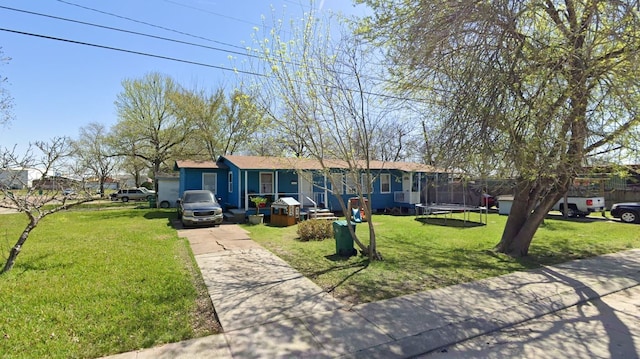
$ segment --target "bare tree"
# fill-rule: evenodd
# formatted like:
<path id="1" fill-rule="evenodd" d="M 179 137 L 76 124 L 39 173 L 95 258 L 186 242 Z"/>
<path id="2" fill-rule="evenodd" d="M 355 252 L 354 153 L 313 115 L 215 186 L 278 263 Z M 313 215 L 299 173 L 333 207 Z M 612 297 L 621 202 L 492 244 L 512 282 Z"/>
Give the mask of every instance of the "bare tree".
<path id="1" fill-rule="evenodd" d="M 73 207 L 94 200 L 82 181 L 77 181 L 70 178 L 62 178 L 59 174 L 63 167 L 68 168 L 64 161 L 71 156 L 72 149 L 67 138 L 55 138 L 48 142 L 37 142 L 21 157 L 15 154 L 15 149 L 10 150 L 5 148 L 0 150 L 0 169 L 3 173 L 0 189 L 1 194 L 0 207 L 12 209 L 25 214 L 28 218 L 28 222 L 15 244 L 10 250 L 4 266 L 0 274 L 7 272 L 13 268 L 15 262 L 30 234 L 44 217 Z M 29 183 L 28 177 L 22 176 L 24 170 L 38 171 L 41 178 Z M 16 190 L 11 187 L 22 188 L 22 190 Z"/>
<path id="2" fill-rule="evenodd" d="M 113 150 L 109 144 L 107 131 L 102 124 L 94 122 L 80 128 L 79 138 L 72 142 L 74 150 L 74 155 L 79 161 L 77 162 L 80 167 L 88 170 L 92 176 L 98 180 L 99 192 L 101 196 L 104 196 L 104 186 L 105 182 L 112 174 L 119 164 L 118 158 L 113 155 Z"/>
<path id="3" fill-rule="evenodd" d="M 7 78 L 0 73 L 0 125 L 3 126 L 7 125 L 13 118 L 12 108 L 13 110 L 13 99 L 6 88 Z M 11 59 L 4 56 L 5 55 L 0 47 L 0 64 L 7 63 Z"/>
<path id="4" fill-rule="evenodd" d="M 337 198 L 344 213 L 348 214 L 342 190 L 347 185 L 363 204 L 363 198 L 371 198 L 371 184 L 376 175 L 370 164 L 377 156 L 377 147 L 381 142 L 374 137 L 384 132 L 399 120 L 390 111 L 391 105 L 384 103 L 383 87 L 373 78 L 375 53 L 345 31 L 340 31 L 340 41 L 333 41 L 329 35 L 331 31 L 330 21 L 320 21 L 312 11 L 299 24 L 292 24 L 292 32 L 286 32 L 281 28 L 274 29 L 267 40 L 259 42 L 269 76 L 262 84 L 261 88 L 267 113 L 283 136 L 295 138 L 308 155 L 319 162 L 326 177 L 330 182 L 333 195 Z M 368 221 L 369 243 L 361 241 L 349 223 L 349 229 L 354 241 L 361 251 L 372 260 L 382 259 L 377 249 L 375 230 L 372 221 Z M 371 218 L 371 202 L 365 207 L 366 218 Z M 339 173 L 334 172 L 337 162 L 344 170 Z M 291 33 L 290 39 L 283 37 Z"/>

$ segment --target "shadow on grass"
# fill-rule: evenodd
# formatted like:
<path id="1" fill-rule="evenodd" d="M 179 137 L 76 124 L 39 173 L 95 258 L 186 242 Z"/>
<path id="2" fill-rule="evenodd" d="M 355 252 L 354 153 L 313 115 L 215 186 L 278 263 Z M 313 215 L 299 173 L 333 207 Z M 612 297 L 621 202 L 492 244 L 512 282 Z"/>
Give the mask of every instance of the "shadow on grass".
<path id="1" fill-rule="evenodd" d="M 452 218 L 416 218 L 415 220 L 424 224 L 428 224 L 435 225 L 450 227 L 459 228 L 470 228 L 482 226 L 486 224 L 469 220 L 465 221 L 460 219 Z"/>
<path id="2" fill-rule="evenodd" d="M 66 269 L 71 267 L 75 264 L 68 262 L 54 262 L 47 260 L 52 255 L 49 253 L 30 257 L 27 261 L 22 258 L 18 257 L 12 270 L 13 271 L 21 275 L 27 272 L 44 272 L 52 270 L 61 269 Z M 6 261 L 7 260 L 3 258 L 2 262 L 3 266 Z"/>
<path id="3" fill-rule="evenodd" d="M 337 254 L 331 254 L 333 255 L 329 255 L 323 256 L 327 259 L 333 262 L 342 262 L 349 261 L 351 257 L 352 256 L 345 256 Z"/>
<path id="4" fill-rule="evenodd" d="M 174 211 L 168 211 L 165 210 L 161 211 L 150 211 L 144 214 L 144 218 L 147 219 L 167 219 L 170 221 L 176 218 L 177 218 L 177 213 Z"/>
<path id="5" fill-rule="evenodd" d="M 596 212 L 587 217 L 572 217 L 566 218 L 561 214 L 547 214 L 546 219 L 551 219 L 559 221 L 565 221 L 583 223 L 589 223 L 607 221 L 611 220 L 611 219 Z"/>

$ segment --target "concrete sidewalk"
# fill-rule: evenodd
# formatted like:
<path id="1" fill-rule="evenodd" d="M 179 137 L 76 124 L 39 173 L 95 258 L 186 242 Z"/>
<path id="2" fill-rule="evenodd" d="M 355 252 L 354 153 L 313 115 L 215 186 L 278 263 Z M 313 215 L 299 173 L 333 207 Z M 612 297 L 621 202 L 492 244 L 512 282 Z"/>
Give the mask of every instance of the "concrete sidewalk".
<path id="1" fill-rule="evenodd" d="M 623 290 L 597 299 L 579 304 L 517 325 L 476 337 L 419 357 L 425 359 L 490 358 L 614 358 L 637 359 L 640 351 L 640 285 L 630 289 Z"/>
<path id="2" fill-rule="evenodd" d="M 217 228 L 179 230 L 179 235 L 189 238 L 211 298 L 224 330 L 223 334 L 163 346 L 151 349 L 117 355 L 110 358 L 266 358 L 289 357 L 406 358 L 432 352 L 484 335 L 522 324 L 545 315 L 636 286 L 640 284 L 640 249 L 576 261 L 526 272 L 518 272 L 498 277 L 351 307 L 339 302 L 277 257 L 250 240 L 245 232 L 236 225 L 224 225 Z M 640 353 L 640 342 L 637 338 L 627 349 Z M 628 331 L 637 335 L 640 325 L 637 320 Z M 601 336 L 611 335 L 604 330 Z M 640 311 L 636 304 L 635 315 Z"/>

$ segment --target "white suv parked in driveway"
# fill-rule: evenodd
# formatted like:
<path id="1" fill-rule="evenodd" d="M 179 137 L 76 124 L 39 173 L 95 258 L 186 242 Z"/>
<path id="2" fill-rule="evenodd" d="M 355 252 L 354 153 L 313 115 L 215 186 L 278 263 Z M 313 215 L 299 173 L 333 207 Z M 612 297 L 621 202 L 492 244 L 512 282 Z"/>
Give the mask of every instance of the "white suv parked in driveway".
<path id="1" fill-rule="evenodd" d="M 155 191 L 151 191 L 143 187 L 139 188 L 129 189 L 121 189 L 116 192 L 111 194 L 111 200 L 113 201 L 122 200 L 123 202 L 127 202 L 130 200 L 138 201 L 143 200 L 149 200 L 155 196 Z"/>

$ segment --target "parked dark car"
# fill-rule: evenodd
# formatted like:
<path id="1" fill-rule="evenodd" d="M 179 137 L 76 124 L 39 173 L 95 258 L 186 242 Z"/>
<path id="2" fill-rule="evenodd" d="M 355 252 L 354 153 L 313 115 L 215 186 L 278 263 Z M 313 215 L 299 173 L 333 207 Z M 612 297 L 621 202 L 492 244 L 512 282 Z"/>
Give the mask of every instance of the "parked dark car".
<path id="1" fill-rule="evenodd" d="M 484 207 L 490 208 L 494 206 L 498 207 L 498 203 L 497 199 L 493 196 L 489 194 L 483 193 L 481 198 L 481 202 L 480 205 Z"/>
<path id="2" fill-rule="evenodd" d="M 221 224 L 223 219 L 222 209 L 212 192 L 207 190 L 186 190 L 178 201 L 178 217 L 181 221 L 184 227 L 200 225 L 210 225 L 217 226 Z"/>
<path id="3" fill-rule="evenodd" d="M 610 213 L 615 218 L 619 218 L 622 222 L 629 223 L 640 223 L 640 202 L 630 202 L 626 203 L 617 203 L 612 206 Z"/>

